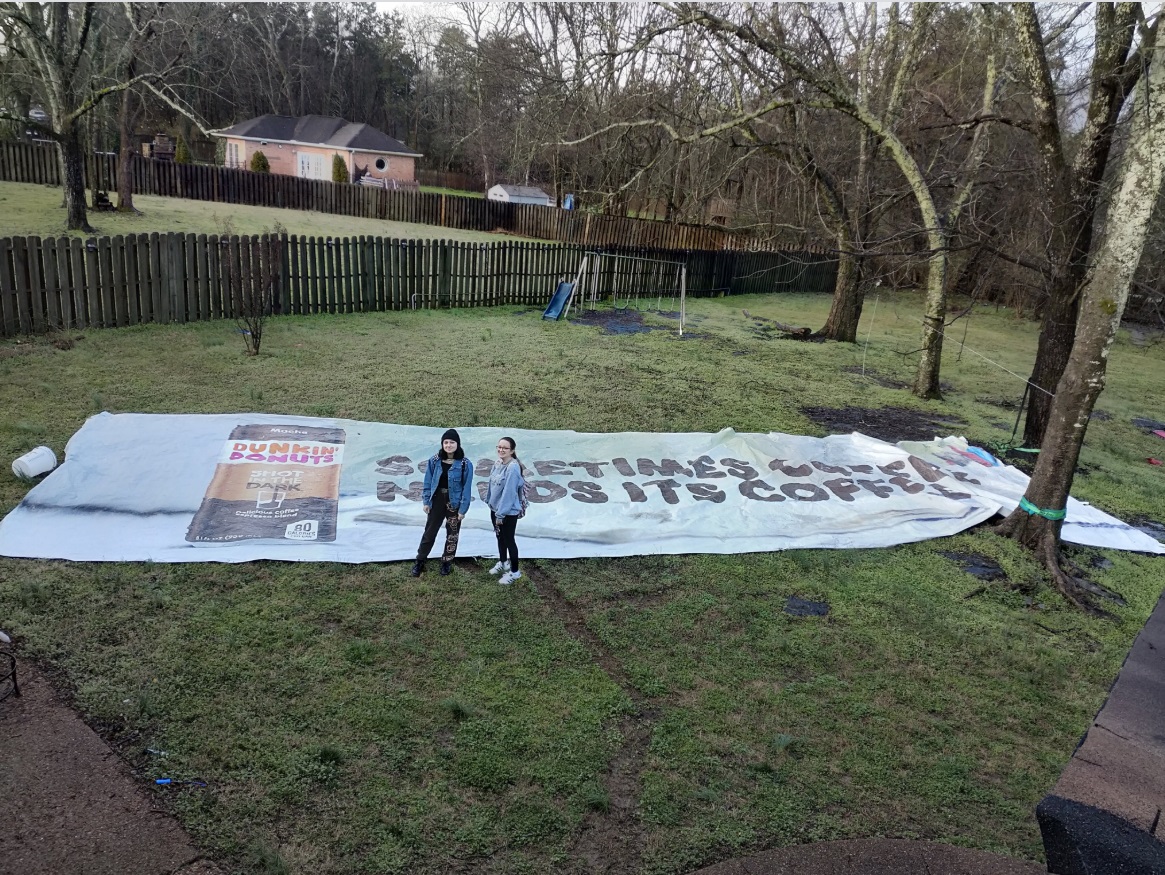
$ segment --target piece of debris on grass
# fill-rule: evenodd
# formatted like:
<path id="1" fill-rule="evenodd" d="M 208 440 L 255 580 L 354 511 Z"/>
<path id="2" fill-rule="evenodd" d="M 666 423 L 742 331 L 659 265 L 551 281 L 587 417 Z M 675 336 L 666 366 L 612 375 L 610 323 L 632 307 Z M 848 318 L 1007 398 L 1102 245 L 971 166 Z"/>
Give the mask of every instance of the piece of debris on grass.
<path id="1" fill-rule="evenodd" d="M 801 617 L 810 616 L 828 616 L 829 608 L 828 603 L 806 599 L 796 596 L 789 596 L 786 601 L 784 611 L 788 614 Z"/>
<path id="2" fill-rule="evenodd" d="M 775 329 L 782 332 L 791 339 L 807 339 L 813 336 L 813 332 L 811 328 L 800 326 L 792 326 L 767 317 L 752 315 L 746 310 L 741 310 L 744 316 L 758 323 L 757 330 L 766 332 Z"/>
<path id="3" fill-rule="evenodd" d="M 1133 418 L 1131 421 L 1134 426 L 1144 429 L 1148 431 L 1165 430 L 1165 422 L 1146 418 Z"/>

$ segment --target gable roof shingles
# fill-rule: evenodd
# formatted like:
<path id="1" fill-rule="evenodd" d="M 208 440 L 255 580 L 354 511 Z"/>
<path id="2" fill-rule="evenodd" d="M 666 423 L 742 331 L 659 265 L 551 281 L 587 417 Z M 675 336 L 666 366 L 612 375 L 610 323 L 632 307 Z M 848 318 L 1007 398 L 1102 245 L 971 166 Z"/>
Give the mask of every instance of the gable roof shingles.
<path id="1" fill-rule="evenodd" d="M 499 184 L 496 186 L 512 196 L 541 198 L 545 198 L 549 199 L 550 196 L 540 188 L 533 186 L 529 186 L 506 184 Z"/>
<path id="2" fill-rule="evenodd" d="M 306 145 L 321 145 L 347 149 L 422 157 L 403 143 L 364 123 L 351 123 L 339 118 L 310 115 L 299 118 L 269 114 L 241 122 L 231 127 L 214 131 L 218 136 L 300 143 Z"/>

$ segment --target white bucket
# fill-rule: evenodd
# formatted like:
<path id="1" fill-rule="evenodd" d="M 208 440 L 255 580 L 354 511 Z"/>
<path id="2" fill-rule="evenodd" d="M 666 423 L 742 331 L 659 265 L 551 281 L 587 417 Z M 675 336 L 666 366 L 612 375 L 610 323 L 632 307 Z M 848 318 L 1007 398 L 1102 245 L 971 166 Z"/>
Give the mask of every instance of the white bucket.
<path id="1" fill-rule="evenodd" d="M 57 459 L 54 452 L 48 447 L 42 446 L 35 448 L 12 462 L 12 472 L 18 477 L 31 478 L 44 474 L 54 469 L 57 465 Z"/>

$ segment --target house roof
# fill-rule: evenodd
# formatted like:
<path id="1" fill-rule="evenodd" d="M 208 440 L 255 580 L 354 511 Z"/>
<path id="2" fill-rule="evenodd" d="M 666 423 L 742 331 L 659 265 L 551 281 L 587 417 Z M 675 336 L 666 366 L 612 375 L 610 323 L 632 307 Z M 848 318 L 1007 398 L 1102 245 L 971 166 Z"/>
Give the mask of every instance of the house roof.
<path id="1" fill-rule="evenodd" d="M 548 194 L 538 187 L 532 186 L 511 185 L 505 184 L 499 184 L 494 187 L 504 191 L 511 196 L 518 197 L 549 198 Z"/>
<path id="2" fill-rule="evenodd" d="M 311 115 L 295 117 L 268 114 L 241 122 L 233 126 L 212 132 L 215 136 L 326 146 L 364 151 L 422 157 L 403 143 L 364 123 L 353 123 L 340 118 Z"/>

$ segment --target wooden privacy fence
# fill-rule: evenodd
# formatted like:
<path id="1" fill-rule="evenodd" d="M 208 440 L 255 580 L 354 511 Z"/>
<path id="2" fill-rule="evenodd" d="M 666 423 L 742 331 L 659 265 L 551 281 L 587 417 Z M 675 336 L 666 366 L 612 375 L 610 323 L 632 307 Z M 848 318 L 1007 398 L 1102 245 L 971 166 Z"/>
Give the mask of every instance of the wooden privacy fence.
<path id="1" fill-rule="evenodd" d="M 133 154 L 131 162 L 135 193 L 237 204 L 305 210 L 489 232 L 498 230 L 528 237 L 587 246 L 620 246 L 676 249 L 771 251 L 777 247 L 761 244 L 747 236 L 704 226 L 668 223 L 550 207 L 504 203 L 481 198 L 422 192 L 395 191 L 220 167 L 159 161 Z M 61 184 L 55 147 L 9 142 L 0 144 L 0 180 L 57 185 Z M 102 153 L 87 157 L 87 179 L 110 191 L 116 186 L 117 155 Z"/>
<path id="2" fill-rule="evenodd" d="M 512 304 L 545 306 L 559 280 L 573 278 L 586 251 L 583 247 L 510 241 L 491 243 L 362 237 L 330 238 L 271 235 L 232 236 L 157 234 L 88 238 L 0 238 L 0 336 L 43 332 L 54 329 L 121 326 L 152 322 L 181 322 L 241 316 L 243 307 L 261 295 L 273 313 L 312 314 Z M 648 258 L 683 259 L 688 267 L 688 293 L 693 296 L 764 291 L 832 291 L 837 261 L 811 253 L 674 252 L 645 249 L 608 250 Z M 637 283 L 654 296 L 658 290 L 652 262 L 605 259 L 599 289 L 634 289 Z"/>
<path id="3" fill-rule="evenodd" d="M 484 185 L 481 178 L 464 173 L 449 171 L 438 171 L 419 168 L 415 170 L 417 180 L 420 185 L 447 188 L 463 191 L 484 191 Z"/>

